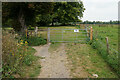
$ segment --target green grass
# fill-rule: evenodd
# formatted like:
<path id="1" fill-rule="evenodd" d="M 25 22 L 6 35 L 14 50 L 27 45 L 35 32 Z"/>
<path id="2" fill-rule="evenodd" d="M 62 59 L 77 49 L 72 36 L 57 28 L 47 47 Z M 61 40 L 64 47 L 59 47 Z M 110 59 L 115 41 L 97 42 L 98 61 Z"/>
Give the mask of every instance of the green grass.
<path id="1" fill-rule="evenodd" d="M 69 60 L 71 64 L 69 65 L 72 65 L 71 70 L 71 75 L 78 77 L 76 78 L 84 77 L 82 76 L 78 73 L 76 72 L 81 72 L 81 74 L 83 70 L 84 72 L 82 73 L 86 72 L 86 75 L 87 73 L 89 77 L 94 78 L 92 75 L 92 74 L 96 74 L 100 77 L 97 78 L 116 78 L 118 77 L 111 69 L 101 56 L 98 54 L 97 50 L 93 49 L 90 45 L 86 44 L 79 44 L 67 43 L 65 50 L 66 48 L 66 52 L 68 56 L 68 60 Z M 81 68 L 82 66 L 82 71 L 78 71 L 80 66 Z M 75 73 L 77 74 L 72 74 Z"/>
<path id="2" fill-rule="evenodd" d="M 50 29 L 50 40 L 53 41 L 70 41 L 75 42 L 73 41 L 82 42 L 86 42 L 87 39 L 86 38 L 87 36 L 86 35 L 88 34 L 84 33 L 86 31 L 80 30 L 80 33 L 75 33 L 74 30 L 75 29 L 79 28 L 75 26 L 58 26 L 56 27 L 49 27 Z M 47 31 L 38 31 L 38 35 L 36 36 L 41 37 L 42 37 L 46 39 L 47 39 Z M 48 27 L 39 27 L 39 29 L 47 30 Z M 65 29 L 73 29 L 71 30 L 63 30 Z M 57 30 L 52 30 L 54 29 L 59 29 Z M 34 35 L 34 32 L 31 33 Z M 63 34 L 63 38 L 62 36 Z"/>
<path id="3" fill-rule="evenodd" d="M 50 53 L 54 53 L 52 52 L 55 51 L 60 47 L 61 43 L 56 43 L 52 42 L 48 50 L 49 50 Z"/>
<path id="4" fill-rule="evenodd" d="M 72 42 L 76 42 L 74 41 L 81 42 L 85 42 L 87 39 L 87 34 L 83 32 L 86 32 L 83 30 L 79 30 L 79 32 L 78 33 L 74 32 L 74 29 L 77 29 L 77 27 L 62 27 L 54 28 L 50 27 L 50 40 L 53 41 L 66 41 L 70 42 L 68 41 Z M 64 30 L 66 29 L 72 29 L 70 30 Z M 56 29 L 58 30 L 53 30 Z"/>
<path id="5" fill-rule="evenodd" d="M 5 78 L 20 78 L 20 77 L 24 78 L 37 76 L 39 74 L 41 67 L 39 60 L 40 58 L 34 55 L 36 51 L 36 50 L 29 46 L 28 46 L 27 42 L 23 40 L 19 40 L 14 37 L 15 35 L 14 33 L 12 34 L 7 31 L 3 31 L 5 30 L 1 31 L 3 32 L 2 39 L 5 40 L 1 43 L 3 43 L 2 47 L 3 53 L 5 55 L 2 55 L 3 63 L 6 63 L 2 65 L 3 71 L 2 77 L 3 76 Z M 16 36 L 20 37 L 19 35 Z"/>
<path id="6" fill-rule="evenodd" d="M 99 78 L 114 78 L 118 77 L 114 72 L 111 67 L 108 67 L 117 62 L 112 59 L 116 57 L 113 53 L 114 53 L 111 49 L 110 52 L 109 58 L 107 55 L 106 52 L 106 42 L 105 38 L 108 37 L 109 39 L 109 43 L 110 47 L 116 50 L 117 52 L 118 48 L 118 27 L 117 25 L 111 26 L 107 26 L 109 27 L 103 26 L 99 27 L 98 25 L 91 25 L 93 26 L 93 30 L 94 38 L 95 40 L 93 44 L 92 42 L 92 47 L 94 48 L 91 48 L 91 46 L 87 44 L 83 44 L 83 48 L 79 42 L 77 45 L 73 45 L 73 43 L 68 44 L 66 51 L 70 60 L 72 65 L 75 66 L 71 69 L 74 73 L 77 70 L 78 66 L 82 66 L 84 71 L 87 73 L 88 73 L 88 77 L 93 77 L 92 74 L 98 74 Z M 76 34 L 71 30 L 72 31 L 68 30 L 70 31 L 63 31 L 63 39 L 65 41 L 74 41 L 71 39 L 74 39 Z M 62 39 L 61 35 L 62 35 L 61 31 L 53 30 L 51 30 L 51 34 L 54 34 L 49 38 L 54 41 L 54 40 L 58 41 L 62 41 Z M 60 43 L 52 43 L 50 46 L 49 51 L 51 52 L 56 50 L 60 45 Z M 50 27 L 50 29 L 74 29 L 77 27 L 71 26 L 72 27 L 67 26 L 68 27 L 64 26 L 60 27 Z M 47 38 L 47 31 L 42 31 L 39 33 L 39 37 L 40 36 Z M 72 76 L 79 77 L 81 76 L 77 73 L 76 74 L 78 75 L 74 75 Z M 78 36 L 78 38 L 82 38 L 80 33 Z M 99 43 L 100 40 L 104 45 L 104 46 L 100 44 Z M 40 27 L 43 29 L 46 27 Z M 110 63 L 108 66 L 107 62 Z M 68 36 L 66 37 L 64 37 L 64 36 Z M 114 66 L 115 65 L 111 66 L 114 67 Z M 83 38 L 85 38 L 84 36 Z M 102 58 L 101 56 L 102 54 Z M 60 34 L 57 34 L 58 33 Z"/>
<path id="7" fill-rule="evenodd" d="M 39 75 L 41 68 L 41 66 L 39 60 L 40 58 L 36 56 L 34 56 L 34 53 L 37 51 L 31 47 L 28 47 L 28 51 L 27 52 L 29 57 L 29 61 L 28 59 L 29 62 L 25 62 L 22 66 L 21 68 L 20 66 L 19 73 L 18 71 L 19 77 L 25 78 L 23 77 L 37 77 Z M 31 64 L 29 64 L 30 60 L 31 62 Z M 38 63 L 39 63 L 39 64 L 38 65 Z"/>
<path id="8" fill-rule="evenodd" d="M 95 37 L 99 40 L 103 42 L 105 45 L 106 43 L 106 42 L 105 38 L 108 37 L 109 41 L 109 45 L 110 47 L 116 49 L 114 50 L 118 51 L 118 25 L 109 26 L 111 25 L 107 26 L 109 27 L 103 26 L 99 27 L 98 25 L 93 25 L 93 28 L 94 32 L 93 30 L 94 36 Z"/>
<path id="9" fill-rule="evenodd" d="M 8 27 L 2 27 L 2 29 L 8 30 L 12 30 L 14 28 Z"/>
<path id="10" fill-rule="evenodd" d="M 119 69 L 118 65 L 119 67 L 118 58 L 118 25 L 114 25 L 110 26 L 111 25 L 105 26 L 101 26 L 99 27 L 98 25 L 94 25 L 93 27 L 94 33 L 93 31 L 94 35 L 94 39 L 92 43 L 89 44 L 91 44 L 93 48 L 98 50 L 99 54 L 101 54 L 101 55 L 104 59 L 119 76 L 120 72 Z M 109 41 L 108 40 L 109 46 L 109 53 L 107 53 L 106 41 L 105 38 L 108 37 Z"/>

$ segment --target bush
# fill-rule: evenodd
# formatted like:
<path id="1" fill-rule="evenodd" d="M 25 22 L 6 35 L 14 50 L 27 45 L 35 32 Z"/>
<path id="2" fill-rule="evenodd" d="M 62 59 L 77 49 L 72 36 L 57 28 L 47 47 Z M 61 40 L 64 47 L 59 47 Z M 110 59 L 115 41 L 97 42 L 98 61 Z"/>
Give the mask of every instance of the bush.
<path id="1" fill-rule="evenodd" d="M 15 39 L 15 35 L 6 31 L 1 31 L 3 32 L 2 39 L 2 69 L 3 69 L 2 73 L 2 77 L 5 78 L 9 78 L 14 77 L 13 74 L 15 74 L 19 73 L 19 72 L 21 68 L 21 66 L 25 65 L 29 65 L 33 62 L 34 54 L 32 54 L 36 51 L 34 50 L 33 52 L 32 48 L 29 48 L 28 46 L 28 42 L 23 40 L 20 40 L 19 42 Z"/>
<path id="2" fill-rule="evenodd" d="M 34 59 L 32 55 L 27 55 L 24 59 L 25 64 L 29 66 L 32 64 L 33 59 Z"/>
<path id="3" fill-rule="evenodd" d="M 36 46 L 43 45 L 47 43 L 47 40 L 41 37 L 37 37 L 33 36 L 28 38 L 24 37 L 24 40 L 28 41 L 28 45 L 31 46 Z"/>

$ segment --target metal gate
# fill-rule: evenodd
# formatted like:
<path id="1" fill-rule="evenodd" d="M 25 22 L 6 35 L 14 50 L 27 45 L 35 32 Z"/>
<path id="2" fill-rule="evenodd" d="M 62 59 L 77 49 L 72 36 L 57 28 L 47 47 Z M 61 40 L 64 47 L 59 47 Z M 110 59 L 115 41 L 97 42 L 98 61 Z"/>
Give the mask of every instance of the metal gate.
<path id="1" fill-rule="evenodd" d="M 90 31 L 88 30 L 86 29 L 88 28 L 84 29 L 72 29 L 74 28 L 70 29 L 65 28 L 67 29 L 59 29 L 61 28 L 57 29 L 53 28 L 48 28 L 48 41 L 51 42 L 76 42 L 85 43 L 89 41 L 87 40 L 91 40 L 90 39 L 89 35 L 90 37 Z"/>

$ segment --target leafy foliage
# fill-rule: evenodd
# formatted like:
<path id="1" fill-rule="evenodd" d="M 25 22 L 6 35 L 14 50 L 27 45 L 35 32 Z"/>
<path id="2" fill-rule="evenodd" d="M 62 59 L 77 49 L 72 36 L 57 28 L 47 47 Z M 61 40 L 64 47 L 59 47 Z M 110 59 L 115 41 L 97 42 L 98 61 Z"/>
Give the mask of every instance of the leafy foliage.
<path id="1" fill-rule="evenodd" d="M 23 39 L 27 41 L 28 41 L 28 45 L 31 46 L 36 46 L 43 45 L 47 43 L 47 40 L 41 37 L 39 37 L 33 36 L 28 38 L 24 37 L 21 39 Z"/>
<path id="2" fill-rule="evenodd" d="M 71 2 L 73 3 L 69 2 L 62 2 L 56 3 L 54 10 L 53 17 L 53 22 L 57 21 L 63 24 L 64 25 L 68 23 L 69 22 L 80 22 L 79 18 L 83 17 L 83 13 L 85 9 L 83 5 L 82 1 L 78 2 Z"/>
<path id="3" fill-rule="evenodd" d="M 36 22 L 38 26 L 44 26 L 49 25 L 52 21 L 52 16 L 49 14 L 45 15 L 41 15 L 41 14 L 36 17 Z"/>
<path id="4" fill-rule="evenodd" d="M 35 20 L 37 15 L 40 14 L 45 14 L 43 15 L 48 14 L 50 14 L 53 8 L 53 3 L 51 2 L 50 4 L 49 2 L 43 3 L 45 2 L 41 3 L 32 3 L 22 2 L 18 3 L 12 2 L 10 3 L 6 2 L 2 4 L 3 9 L 2 14 L 3 12 L 3 23 L 5 24 L 7 20 L 12 19 L 12 26 L 16 31 L 20 31 L 22 27 L 24 30 L 27 26 L 31 25 L 35 26 L 33 25 L 36 25 Z"/>
<path id="5" fill-rule="evenodd" d="M 3 67 L 2 73 L 2 77 L 5 78 L 13 78 L 15 77 L 14 74 L 19 74 L 20 70 L 22 70 L 22 68 L 20 68 L 24 65 L 27 65 L 28 66 L 32 64 L 34 60 L 35 61 L 36 60 L 36 56 L 34 56 L 35 50 L 33 48 L 29 47 L 28 46 L 28 42 L 26 41 L 21 40 L 18 42 L 15 38 L 16 35 L 12 33 L 10 33 L 7 31 L 3 31 L 2 40 L 2 69 Z"/>
<path id="6" fill-rule="evenodd" d="M 26 2 L 22 2 L 18 3 L 12 2 L 11 3 L 5 2 L 2 4 L 3 10 L 2 12 L 3 16 L 2 15 L 3 19 L 3 25 L 9 25 L 13 27 L 16 31 L 24 31 L 24 29 L 26 29 L 29 25 L 33 26 L 37 26 L 50 25 L 50 23 L 58 22 L 63 24 L 64 25 L 68 23 L 69 22 L 78 22 L 82 21 L 78 18 L 81 18 L 83 15 L 83 13 L 85 9 L 83 5 L 82 1 L 78 2 L 46 2 L 34 3 L 28 2 L 30 3 Z"/>

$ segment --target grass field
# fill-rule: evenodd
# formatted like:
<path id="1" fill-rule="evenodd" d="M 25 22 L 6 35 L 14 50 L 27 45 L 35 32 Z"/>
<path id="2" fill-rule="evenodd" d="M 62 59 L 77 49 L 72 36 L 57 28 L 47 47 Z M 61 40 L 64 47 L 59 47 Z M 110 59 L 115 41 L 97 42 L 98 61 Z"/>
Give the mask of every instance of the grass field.
<path id="1" fill-rule="evenodd" d="M 99 27 L 98 25 L 93 25 L 93 30 L 94 30 L 93 34 L 94 32 L 94 37 L 98 38 L 98 40 L 102 41 L 105 45 L 106 43 L 106 42 L 105 38 L 108 37 L 109 41 L 109 46 L 117 51 L 118 51 L 118 25 L 112 25 L 114 26 L 108 25 L 110 26 L 103 26 Z"/>

